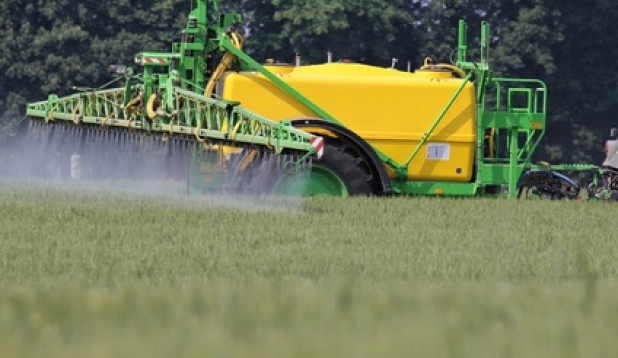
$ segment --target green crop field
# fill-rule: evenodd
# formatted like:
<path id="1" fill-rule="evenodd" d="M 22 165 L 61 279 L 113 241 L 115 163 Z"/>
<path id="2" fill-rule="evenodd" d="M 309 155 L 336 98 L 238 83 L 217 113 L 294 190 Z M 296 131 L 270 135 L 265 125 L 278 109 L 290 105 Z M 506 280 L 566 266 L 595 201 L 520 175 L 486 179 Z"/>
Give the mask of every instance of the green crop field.
<path id="1" fill-rule="evenodd" d="M 166 183 L 141 189 L 127 184 L 0 181 L 0 349 L 2 357 L 373 357 L 610 357 L 618 355 L 618 268 L 616 236 L 616 205 L 596 203 L 414 198 L 334 199 L 291 199 L 224 197 L 184 198 L 179 187 Z"/>

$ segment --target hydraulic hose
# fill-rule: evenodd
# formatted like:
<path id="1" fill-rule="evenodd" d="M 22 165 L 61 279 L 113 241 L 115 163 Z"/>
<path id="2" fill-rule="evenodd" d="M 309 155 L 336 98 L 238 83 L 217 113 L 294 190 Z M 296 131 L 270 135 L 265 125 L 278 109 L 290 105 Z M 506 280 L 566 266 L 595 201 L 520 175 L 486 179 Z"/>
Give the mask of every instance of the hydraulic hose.
<path id="1" fill-rule="evenodd" d="M 147 112 L 149 119 L 153 119 L 157 117 L 157 113 L 159 108 L 155 108 L 155 101 L 157 101 L 158 97 L 157 93 L 153 93 L 149 98 L 147 102 Z"/>
<path id="2" fill-rule="evenodd" d="M 456 66 L 449 64 L 445 63 L 431 64 L 431 59 L 426 57 L 424 65 L 419 69 L 425 70 L 426 69 L 441 68 L 448 69 L 459 75 L 460 78 L 464 78 L 468 75 L 460 68 Z"/>
<path id="3" fill-rule="evenodd" d="M 204 92 L 204 96 L 209 97 L 212 95 L 216 83 L 221 77 L 225 71 L 229 68 L 234 57 L 234 55 L 228 51 L 224 55 L 222 60 L 217 67 L 210 79 L 206 87 Z M 240 50 L 242 46 L 242 38 L 239 34 L 232 32 L 230 35 L 232 44 Z"/>

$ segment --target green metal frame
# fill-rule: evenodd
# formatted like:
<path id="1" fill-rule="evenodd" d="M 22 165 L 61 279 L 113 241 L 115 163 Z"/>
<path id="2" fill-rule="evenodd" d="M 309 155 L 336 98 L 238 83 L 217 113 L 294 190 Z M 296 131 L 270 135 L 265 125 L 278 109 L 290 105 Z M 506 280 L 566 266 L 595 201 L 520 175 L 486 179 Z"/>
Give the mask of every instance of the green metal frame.
<path id="1" fill-rule="evenodd" d="M 162 119 L 150 122 L 142 116 L 136 116 L 122 106 L 123 89 L 101 90 L 76 94 L 60 98 L 53 95 L 46 101 L 32 103 L 27 106 L 27 116 L 43 118 L 47 122 L 62 121 L 79 125 L 83 124 L 98 125 L 104 127 L 142 130 L 163 135 L 179 135 L 191 140 L 208 142 L 212 144 L 241 143 L 272 147 L 278 154 L 284 149 L 303 151 L 313 154 L 315 151 L 310 142 L 315 136 L 292 127 L 287 122 L 274 122 L 242 108 L 236 103 L 212 99 L 188 90 L 170 86 L 168 93 L 175 108 L 174 113 L 161 113 Z"/>

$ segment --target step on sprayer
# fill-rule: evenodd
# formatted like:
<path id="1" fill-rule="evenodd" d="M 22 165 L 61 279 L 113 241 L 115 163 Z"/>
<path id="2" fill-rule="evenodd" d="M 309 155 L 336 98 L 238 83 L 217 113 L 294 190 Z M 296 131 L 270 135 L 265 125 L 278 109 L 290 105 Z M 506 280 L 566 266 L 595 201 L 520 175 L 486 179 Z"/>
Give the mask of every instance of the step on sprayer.
<path id="1" fill-rule="evenodd" d="M 587 189 L 586 199 L 614 200 L 618 198 L 613 161 L 618 145 L 608 141 L 608 160 L 601 166 L 588 164 L 552 165 L 530 161 L 546 129 L 547 87 L 541 80 L 494 77 L 489 66 L 489 24 L 481 22 L 479 61 L 469 61 L 465 20 L 459 21 L 458 44 L 449 63 L 435 63 L 429 58 L 415 71 L 343 61 L 308 65 L 268 62 L 261 64 L 242 51 L 244 39 L 239 32 L 242 15 L 220 13 L 218 1 L 196 0 L 180 39 L 169 52 L 143 52 L 135 55 L 135 62 L 143 71 L 136 74 L 130 66 L 110 65 L 117 79 L 99 88 L 74 88 L 76 93 L 61 98 L 51 93 L 46 100 L 27 104 L 30 134 L 38 144 L 51 136 L 67 136 L 62 142 L 65 162 L 73 159 L 72 175 L 85 177 L 77 159 L 85 160 L 120 159 L 129 151 L 164 152 L 171 171 L 186 178 L 190 192 L 205 193 L 217 192 L 306 196 L 416 195 L 421 196 L 581 199 L 580 193 Z M 583 184 L 568 176 L 571 172 L 589 178 Z"/>

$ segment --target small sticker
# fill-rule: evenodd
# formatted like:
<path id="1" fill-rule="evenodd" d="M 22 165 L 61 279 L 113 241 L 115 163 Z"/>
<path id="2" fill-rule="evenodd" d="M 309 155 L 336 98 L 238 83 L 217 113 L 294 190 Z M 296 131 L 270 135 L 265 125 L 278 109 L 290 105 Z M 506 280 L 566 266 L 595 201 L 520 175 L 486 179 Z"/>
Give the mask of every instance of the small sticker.
<path id="1" fill-rule="evenodd" d="M 427 146 L 427 160 L 449 160 L 450 154 L 450 145 L 442 143 L 428 143 Z"/>

